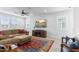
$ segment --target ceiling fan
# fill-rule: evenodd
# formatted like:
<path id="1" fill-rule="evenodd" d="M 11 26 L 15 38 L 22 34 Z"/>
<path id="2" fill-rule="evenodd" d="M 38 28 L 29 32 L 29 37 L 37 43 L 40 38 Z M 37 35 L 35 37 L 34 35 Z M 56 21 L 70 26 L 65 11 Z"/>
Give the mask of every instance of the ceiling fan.
<path id="1" fill-rule="evenodd" d="M 21 15 L 25 16 L 23 15 L 25 15 L 29 16 L 31 11 L 30 12 L 31 8 L 29 6 L 27 10 L 27 11 L 23 9 L 22 11 L 21 9 Z"/>

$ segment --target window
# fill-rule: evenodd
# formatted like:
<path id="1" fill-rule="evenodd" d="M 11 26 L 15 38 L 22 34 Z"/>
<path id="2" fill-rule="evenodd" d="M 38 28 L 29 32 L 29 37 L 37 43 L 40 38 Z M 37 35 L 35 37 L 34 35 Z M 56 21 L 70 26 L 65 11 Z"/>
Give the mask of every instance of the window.
<path id="1" fill-rule="evenodd" d="M 0 24 L 1 28 L 5 29 L 6 27 L 6 29 L 9 28 L 10 24 L 9 26 L 9 21 L 8 17 L 4 15 L 0 15 Z"/>
<path id="2" fill-rule="evenodd" d="M 15 16 L 3 14 L 0 14 L 0 29 L 6 30 L 7 29 L 19 29 L 17 28 L 21 29 L 19 28 L 25 28 L 22 26 L 24 26 L 23 23 L 24 25 L 24 21 L 23 18 L 20 18 Z"/>

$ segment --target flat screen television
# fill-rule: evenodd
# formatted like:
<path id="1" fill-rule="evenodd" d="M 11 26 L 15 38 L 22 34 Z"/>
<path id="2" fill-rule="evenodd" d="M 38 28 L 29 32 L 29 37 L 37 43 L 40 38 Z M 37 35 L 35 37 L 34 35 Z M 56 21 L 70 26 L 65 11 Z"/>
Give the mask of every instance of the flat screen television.
<path id="1" fill-rule="evenodd" d="M 36 28 L 46 28 L 47 26 L 47 20 L 45 19 L 41 20 L 36 20 L 35 25 Z"/>

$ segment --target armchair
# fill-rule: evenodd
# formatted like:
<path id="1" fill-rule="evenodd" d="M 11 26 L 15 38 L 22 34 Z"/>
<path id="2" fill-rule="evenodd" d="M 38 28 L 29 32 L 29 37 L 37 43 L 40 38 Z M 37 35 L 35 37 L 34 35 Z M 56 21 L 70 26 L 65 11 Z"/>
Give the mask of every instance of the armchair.
<path id="1" fill-rule="evenodd" d="M 64 49 L 62 48 L 67 48 L 69 52 L 79 52 L 79 48 L 72 48 L 68 46 L 67 41 L 68 41 L 66 37 L 62 37 L 61 46 L 61 52 L 64 52 Z"/>

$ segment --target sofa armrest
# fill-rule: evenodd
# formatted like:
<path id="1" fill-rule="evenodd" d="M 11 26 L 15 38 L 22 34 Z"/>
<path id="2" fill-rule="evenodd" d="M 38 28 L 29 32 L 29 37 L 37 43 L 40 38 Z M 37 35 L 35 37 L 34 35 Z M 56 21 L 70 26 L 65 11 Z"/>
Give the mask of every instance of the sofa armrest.
<path id="1" fill-rule="evenodd" d="M 76 48 L 71 48 L 67 46 L 67 44 L 62 43 L 61 46 L 61 52 L 63 52 L 63 48 L 65 47 L 69 49 L 71 51 L 75 52 L 79 52 L 79 48 L 74 49 Z"/>

